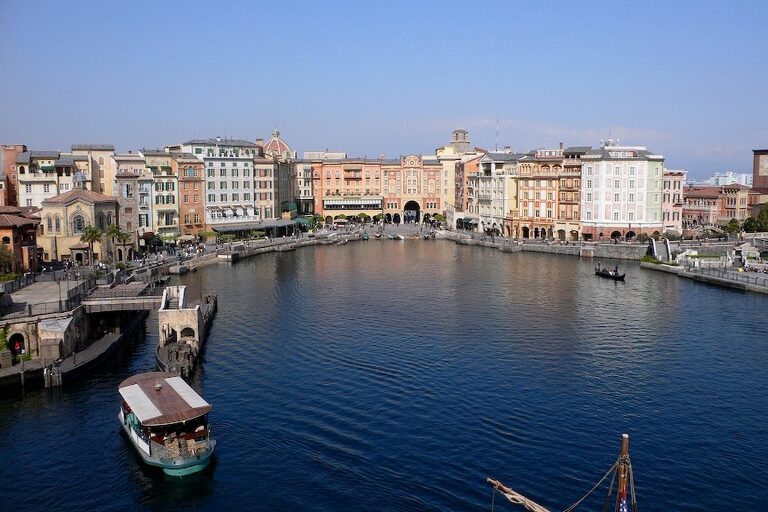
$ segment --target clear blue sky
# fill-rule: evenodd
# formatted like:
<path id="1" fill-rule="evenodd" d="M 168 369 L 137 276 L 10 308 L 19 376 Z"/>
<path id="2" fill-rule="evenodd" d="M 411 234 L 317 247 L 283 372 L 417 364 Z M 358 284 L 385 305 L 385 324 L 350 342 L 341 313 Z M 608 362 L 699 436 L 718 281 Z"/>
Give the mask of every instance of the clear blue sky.
<path id="1" fill-rule="evenodd" d="M 25 143 L 33 149 L 67 149 L 73 143 L 113 143 L 122 151 L 217 135 L 251 139 L 268 138 L 274 126 L 297 151 L 328 149 L 360 156 L 430 153 L 448 141 L 452 128 L 467 128 L 474 145 L 493 149 L 499 125 L 499 146 L 509 145 L 519 151 L 558 145 L 595 145 L 610 132 L 627 144 L 643 144 L 667 157 L 667 167 L 688 169 L 693 177 L 703 177 L 717 170 L 751 171 L 751 149 L 768 147 L 768 2 L 606 1 L 390 2 L 110 1 L 70 1 L 0 0 L 0 143 Z"/>

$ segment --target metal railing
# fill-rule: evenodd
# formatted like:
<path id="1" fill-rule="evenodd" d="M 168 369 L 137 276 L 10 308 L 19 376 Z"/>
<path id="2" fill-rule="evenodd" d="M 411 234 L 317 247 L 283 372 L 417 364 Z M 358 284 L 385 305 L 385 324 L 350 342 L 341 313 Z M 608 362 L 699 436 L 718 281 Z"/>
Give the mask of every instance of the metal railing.
<path id="1" fill-rule="evenodd" d="M 702 268 L 688 269 L 689 272 L 696 274 L 708 276 L 736 282 L 764 287 L 768 287 L 768 274 L 757 272 L 741 272 L 719 268 Z"/>

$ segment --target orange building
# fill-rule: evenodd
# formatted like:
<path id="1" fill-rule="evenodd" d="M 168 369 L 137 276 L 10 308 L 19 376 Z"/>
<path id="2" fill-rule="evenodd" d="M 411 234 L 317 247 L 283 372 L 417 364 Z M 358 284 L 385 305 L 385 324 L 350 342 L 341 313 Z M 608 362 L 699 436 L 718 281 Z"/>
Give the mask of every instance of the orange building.
<path id="1" fill-rule="evenodd" d="M 173 154 L 171 162 L 172 172 L 178 177 L 179 185 L 179 222 L 180 240 L 194 240 L 201 232 L 206 231 L 204 193 L 204 162 L 191 154 L 183 153 Z"/>
<path id="2" fill-rule="evenodd" d="M 331 223 L 342 215 L 346 217 L 356 217 L 362 213 L 372 217 L 382 213 L 387 222 L 402 223 L 428 220 L 444 209 L 444 199 L 440 185 L 442 165 L 436 158 L 409 155 L 396 160 L 350 158 L 330 160 L 315 160 L 311 161 L 315 213 L 324 216 L 327 223 Z"/>
<path id="3" fill-rule="evenodd" d="M 0 269 L 0 272 L 23 272 L 30 271 L 35 272 L 37 268 L 37 231 L 40 219 L 27 217 L 28 212 L 21 208 L 8 206 L 2 206 L 0 210 L 0 241 L 11 256 L 11 262 L 8 268 Z"/>

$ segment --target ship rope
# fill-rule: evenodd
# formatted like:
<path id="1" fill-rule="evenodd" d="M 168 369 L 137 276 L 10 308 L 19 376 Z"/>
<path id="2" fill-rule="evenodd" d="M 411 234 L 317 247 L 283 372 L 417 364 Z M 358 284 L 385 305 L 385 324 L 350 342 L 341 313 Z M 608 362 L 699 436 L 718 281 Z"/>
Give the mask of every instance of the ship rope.
<path id="1" fill-rule="evenodd" d="M 571 512 L 579 505 L 590 495 L 607 479 L 609 475 L 614 474 L 615 476 L 615 470 L 620 461 L 617 461 L 612 465 L 601 479 L 593 486 L 591 490 L 573 504 L 564 510 L 564 512 Z"/>
<path id="2" fill-rule="evenodd" d="M 505 486 L 499 481 L 488 478 L 487 482 L 493 486 L 492 511 L 495 506 L 495 495 L 496 491 L 503 495 L 508 501 L 516 505 L 520 505 L 532 512 L 549 512 L 549 510 L 517 492 Z M 608 490 L 610 496 L 616 474 L 616 468 L 624 462 L 620 459 L 614 463 L 597 483 L 583 496 L 570 506 L 566 508 L 563 512 L 571 512 L 578 506 L 597 489 L 598 489 L 609 476 L 613 475 Z M 630 485 L 634 512 L 638 512 L 634 496 L 634 484 L 631 471 L 631 465 L 629 465 Z"/>

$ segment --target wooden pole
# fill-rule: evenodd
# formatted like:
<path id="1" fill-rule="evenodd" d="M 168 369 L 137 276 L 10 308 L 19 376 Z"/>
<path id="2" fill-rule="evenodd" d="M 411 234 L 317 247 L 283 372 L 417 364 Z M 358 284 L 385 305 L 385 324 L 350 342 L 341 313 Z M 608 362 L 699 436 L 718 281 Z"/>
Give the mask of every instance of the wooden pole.
<path id="1" fill-rule="evenodd" d="M 628 455 L 629 438 L 628 434 L 622 434 L 620 458 L 619 463 L 617 467 L 618 479 L 616 509 L 618 510 L 621 502 L 622 496 L 626 496 L 626 490 L 628 478 L 628 467 L 626 463 L 626 459 Z"/>

